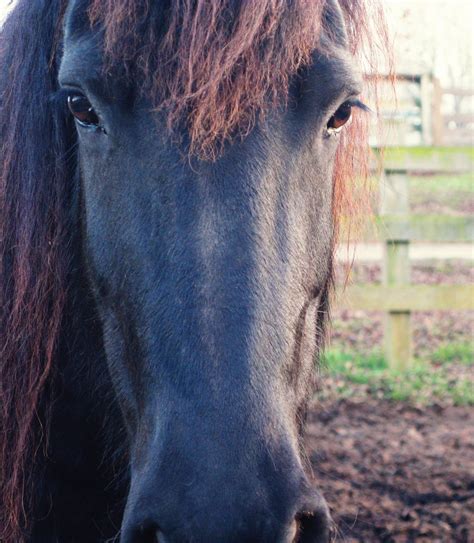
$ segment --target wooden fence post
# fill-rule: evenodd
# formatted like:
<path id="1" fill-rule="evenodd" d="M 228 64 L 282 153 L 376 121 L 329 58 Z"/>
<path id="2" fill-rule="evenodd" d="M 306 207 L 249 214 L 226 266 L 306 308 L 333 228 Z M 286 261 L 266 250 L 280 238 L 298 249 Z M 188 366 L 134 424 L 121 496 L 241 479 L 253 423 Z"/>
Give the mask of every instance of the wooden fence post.
<path id="1" fill-rule="evenodd" d="M 432 110 L 432 141 L 434 146 L 442 146 L 444 142 L 443 140 L 444 134 L 444 125 L 442 111 L 442 104 L 443 92 L 440 83 L 439 79 L 433 77 Z"/>
<path id="2" fill-rule="evenodd" d="M 411 356 L 411 314 L 409 310 L 391 311 L 385 315 L 385 350 L 389 366 L 395 369 L 405 369 L 410 364 Z M 386 286 L 398 286 L 410 284 L 409 239 L 391 239 L 389 235 L 385 241 L 383 271 L 383 281 Z M 381 215 L 401 215 L 407 217 L 409 212 L 409 192 L 408 181 L 406 172 L 391 172 L 387 171 L 381 185 Z"/>
<path id="3" fill-rule="evenodd" d="M 422 74 L 420 78 L 421 117 L 422 139 L 423 145 L 429 146 L 433 144 L 432 137 L 432 92 L 431 75 L 427 74 Z"/>

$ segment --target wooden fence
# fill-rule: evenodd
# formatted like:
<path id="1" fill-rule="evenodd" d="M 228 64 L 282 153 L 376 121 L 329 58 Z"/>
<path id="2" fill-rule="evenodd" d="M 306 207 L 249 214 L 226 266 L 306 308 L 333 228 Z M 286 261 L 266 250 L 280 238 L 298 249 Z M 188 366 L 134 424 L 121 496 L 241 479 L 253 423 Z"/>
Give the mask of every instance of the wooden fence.
<path id="1" fill-rule="evenodd" d="M 431 142 L 435 145 L 472 145 L 474 142 L 474 114 L 473 107 L 474 89 L 456 88 L 457 87 L 443 88 L 438 79 L 432 78 L 431 105 L 432 116 L 430 126 L 432 134 Z M 453 102 L 453 107 L 450 113 L 443 112 L 443 96 L 449 96 Z M 429 95 L 427 99 L 431 99 Z M 463 108 L 463 105 L 468 106 Z"/>
<path id="2" fill-rule="evenodd" d="M 391 77 L 382 74 L 365 76 L 369 80 L 375 77 L 379 80 L 387 82 L 387 92 L 382 93 L 382 113 L 390 128 L 382 132 L 378 131 L 373 134 L 372 138 L 379 145 L 408 145 L 415 132 L 419 132 L 419 144 L 441 146 L 465 146 L 474 144 L 474 89 L 451 87 L 443 87 L 438 79 L 429 74 L 408 74 L 398 73 L 395 77 L 395 92 L 393 92 L 393 81 Z M 406 95 L 404 100 L 402 90 L 405 85 L 414 86 L 414 93 L 408 101 Z"/>
<path id="3" fill-rule="evenodd" d="M 474 285 L 410 285 L 410 265 L 409 250 L 411 241 L 452 242 L 472 242 L 474 238 L 474 217 L 450 217 L 446 229 L 446 221 L 437 222 L 435 216 L 413 215 L 409 213 L 409 173 L 430 174 L 472 173 L 474 168 L 474 153 L 472 149 L 440 148 L 406 148 L 387 152 L 384 161 L 384 179 L 381 184 L 380 215 L 377 219 L 380 233 L 384 240 L 383 284 L 379 285 L 351 285 L 339 294 L 337 307 L 385 312 L 385 353 L 390 366 L 404 369 L 410 362 L 412 356 L 411 311 L 448 310 L 474 310 Z"/>

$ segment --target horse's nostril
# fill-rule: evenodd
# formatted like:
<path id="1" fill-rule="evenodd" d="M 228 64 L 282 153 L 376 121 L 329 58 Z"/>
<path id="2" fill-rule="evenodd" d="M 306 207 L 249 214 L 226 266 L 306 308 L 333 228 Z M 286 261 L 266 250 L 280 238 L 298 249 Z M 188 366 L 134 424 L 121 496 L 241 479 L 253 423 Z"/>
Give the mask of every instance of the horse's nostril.
<path id="1" fill-rule="evenodd" d="M 128 543 L 167 543 L 160 530 L 156 526 L 152 525 L 142 525 L 128 533 L 124 540 Z"/>
<path id="2" fill-rule="evenodd" d="M 159 530 L 158 530 L 155 535 L 155 539 L 154 542 L 159 543 L 168 543 L 168 540 L 164 534 Z"/>
<path id="3" fill-rule="evenodd" d="M 289 528 L 284 539 L 285 542 L 291 543 L 295 543 L 298 541 L 299 525 L 299 521 L 295 519 L 291 526 Z"/>
<path id="4" fill-rule="evenodd" d="M 314 511 L 303 511 L 297 514 L 295 523 L 297 528 L 295 537 L 291 543 L 327 543 L 330 541 L 331 519 L 326 509 Z"/>

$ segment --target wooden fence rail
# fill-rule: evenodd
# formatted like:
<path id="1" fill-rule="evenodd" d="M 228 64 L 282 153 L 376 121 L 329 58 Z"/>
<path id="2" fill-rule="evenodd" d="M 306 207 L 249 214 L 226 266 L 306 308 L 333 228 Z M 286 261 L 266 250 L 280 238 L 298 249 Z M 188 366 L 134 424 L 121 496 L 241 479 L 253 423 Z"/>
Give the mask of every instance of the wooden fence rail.
<path id="1" fill-rule="evenodd" d="M 407 367 L 412 357 L 411 311 L 440 310 L 474 310 L 474 285 L 410 285 L 410 268 L 409 247 L 412 240 L 465 242 L 474 240 L 474 222 L 472 217 L 442 218 L 441 225 L 431 216 L 409 216 L 409 172 L 450 173 L 473 172 L 474 160 L 472 150 L 459 150 L 447 152 L 442 149 L 428 151 L 429 161 L 425 153 L 406 149 L 402 152 L 397 151 L 385 161 L 384 179 L 381 185 L 380 214 L 378 218 L 379 231 L 385 242 L 382 285 L 352 285 L 339 294 L 339 307 L 385 312 L 385 353 L 390 366 L 399 369 Z"/>

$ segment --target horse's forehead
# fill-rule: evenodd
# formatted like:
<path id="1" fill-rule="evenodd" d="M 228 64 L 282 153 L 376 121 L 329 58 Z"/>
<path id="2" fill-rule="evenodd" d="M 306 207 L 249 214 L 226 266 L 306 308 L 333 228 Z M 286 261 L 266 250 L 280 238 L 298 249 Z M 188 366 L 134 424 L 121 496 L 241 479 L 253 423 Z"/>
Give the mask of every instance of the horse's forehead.
<path id="1" fill-rule="evenodd" d="M 339 0 L 326 0 L 326 4 L 324 13 L 325 21 L 325 28 L 330 30 L 330 38 L 340 46 L 346 49 L 348 48 L 349 40 L 348 35 L 346 30 L 346 26 Z"/>
<path id="2" fill-rule="evenodd" d="M 64 28 L 63 29 L 66 42 L 67 41 L 80 39 L 91 35 L 90 21 L 88 11 L 90 2 L 87 0 L 69 0 L 63 21 Z"/>
<path id="3" fill-rule="evenodd" d="M 87 11 L 89 2 L 84 0 L 71 0 L 68 4 L 63 23 L 63 51 L 59 76 L 59 79 L 66 83 L 74 74 L 74 78 L 100 80 L 102 73 L 102 68 L 101 37 L 100 33 L 91 29 Z"/>

